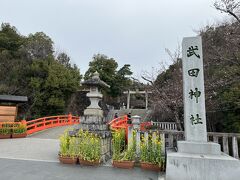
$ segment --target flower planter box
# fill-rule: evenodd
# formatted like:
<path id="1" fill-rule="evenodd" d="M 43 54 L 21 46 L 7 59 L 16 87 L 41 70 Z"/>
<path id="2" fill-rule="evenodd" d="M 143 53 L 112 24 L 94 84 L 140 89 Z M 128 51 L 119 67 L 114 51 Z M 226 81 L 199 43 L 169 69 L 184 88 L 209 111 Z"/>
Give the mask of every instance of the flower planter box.
<path id="1" fill-rule="evenodd" d="M 145 162 L 141 162 L 141 168 L 145 170 L 157 171 L 157 172 L 161 171 L 161 167 L 158 166 L 160 165 Z"/>
<path id="2" fill-rule="evenodd" d="M 0 139 L 6 139 L 11 138 L 11 134 L 0 134 Z"/>
<path id="3" fill-rule="evenodd" d="M 113 164 L 112 164 L 114 167 L 128 169 L 132 169 L 134 166 L 134 161 L 119 161 L 113 160 Z"/>
<path id="4" fill-rule="evenodd" d="M 64 156 L 59 156 L 59 160 L 61 163 L 68 164 L 76 164 L 78 159 L 77 157 L 73 157 L 75 158 L 66 156 L 62 157 Z"/>
<path id="5" fill-rule="evenodd" d="M 25 138 L 27 135 L 27 133 L 24 133 L 20 134 L 12 134 L 12 138 Z"/>
<path id="6" fill-rule="evenodd" d="M 81 159 L 79 159 L 80 166 L 81 165 L 93 166 L 97 166 L 101 163 L 100 162 L 99 160 L 92 161 L 89 161 Z"/>

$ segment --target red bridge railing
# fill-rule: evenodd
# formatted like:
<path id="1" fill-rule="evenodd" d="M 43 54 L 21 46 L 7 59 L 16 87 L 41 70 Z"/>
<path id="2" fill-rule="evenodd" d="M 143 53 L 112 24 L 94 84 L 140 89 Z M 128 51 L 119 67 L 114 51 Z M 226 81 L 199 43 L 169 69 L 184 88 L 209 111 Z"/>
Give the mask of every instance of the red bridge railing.
<path id="1" fill-rule="evenodd" d="M 110 125 L 111 129 L 115 129 L 113 130 L 125 128 L 127 127 L 127 119 L 128 121 L 127 115 L 125 115 L 114 119 L 108 123 Z"/>
<path id="2" fill-rule="evenodd" d="M 126 139 L 127 137 L 128 131 L 128 127 L 133 125 L 131 124 L 127 124 L 128 119 L 127 115 L 125 115 L 114 119 L 108 123 L 110 126 L 112 130 L 117 130 L 124 129 L 125 131 Z M 141 131 L 145 131 L 146 129 L 146 127 L 148 127 L 152 126 L 151 122 L 142 122 L 140 125 L 140 129 Z"/>
<path id="3" fill-rule="evenodd" d="M 80 117 L 76 116 L 73 116 L 70 114 L 66 115 L 52 116 L 40 118 L 33 120 L 30 121 L 22 120 L 22 123 L 26 125 L 27 129 L 27 133 L 28 135 L 36 132 L 41 131 L 45 129 L 51 128 L 59 126 L 64 126 L 68 125 L 79 124 L 80 122 Z"/>

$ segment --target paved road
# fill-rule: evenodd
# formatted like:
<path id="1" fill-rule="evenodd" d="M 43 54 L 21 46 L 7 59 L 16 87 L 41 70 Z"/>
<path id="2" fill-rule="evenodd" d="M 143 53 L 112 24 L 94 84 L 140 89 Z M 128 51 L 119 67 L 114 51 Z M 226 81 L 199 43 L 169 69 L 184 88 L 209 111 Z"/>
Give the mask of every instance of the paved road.
<path id="1" fill-rule="evenodd" d="M 72 126 L 59 126 L 61 127 L 56 127 L 47 129 L 33 134 L 27 137 L 30 138 L 34 138 L 49 139 L 58 139 L 60 135 L 64 133 L 65 130 L 74 127 Z"/>
<path id="2" fill-rule="evenodd" d="M 95 180 L 93 179 L 102 180 L 113 180 L 111 179 L 118 180 L 157 180 L 158 176 L 157 173 L 147 171 L 143 171 L 137 167 L 133 170 L 126 170 L 114 168 L 106 167 L 83 167 L 79 165 L 65 165 L 58 163 L 51 162 L 51 163 L 46 162 L 26 161 L 22 160 L 18 160 L 0 159 L 0 163 L 1 165 L 0 169 L 1 171 L 0 180 L 59 180 Z"/>
<path id="3" fill-rule="evenodd" d="M 59 141 L 55 139 L 48 139 L 28 138 L 23 138 L 19 139 L 1 139 L 0 142 L 0 158 L 19 159 L 27 160 L 42 161 L 54 162 L 58 162 L 58 157 L 57 157 L 59 149 Z"/>

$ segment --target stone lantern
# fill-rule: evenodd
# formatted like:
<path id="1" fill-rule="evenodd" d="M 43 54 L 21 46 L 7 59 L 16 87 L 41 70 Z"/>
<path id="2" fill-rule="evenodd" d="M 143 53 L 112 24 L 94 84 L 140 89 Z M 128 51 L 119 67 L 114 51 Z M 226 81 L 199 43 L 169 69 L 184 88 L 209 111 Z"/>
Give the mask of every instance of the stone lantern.
<path id="1" fill-rule="evenodd" d="M 84 85 L 88 87 L 90 91 L 91 92 L 87 93 L 87 97 L 89 97 L 91 103 L 90 106 L 86 107 L 88 108 L 84 110 L 84 116 L 97 116 L 102 118 L 103 116 L 103 111 L 99 105 L 98 106 L 99 101 L 101 101 L 103 96 L 100 91 L 100 88 L 104 88 L 105 87 L 109 88 L 110 86 L 101 80 L 100 80 L 98 72 L 95 72 L 92 78 L 83 82 L 82 85 Z"/>
<path id="2" fill-rule="evenodd" d="M 137 115 L 133 116 L 132 115 L 132 119 L 133 129 L 138 130 L 140 130 L 140 127 L 141 117 Z"/>
<path id="3" fill-rule="evenodd" d="M 76 126 L 74 130 L 68 134 L 75 136 L 77 136 L 76 135 L 80 129 L 95 134 L 101 138 L 101 161 L 105 162 L 106 161 L 110 158 L 111 154 L 111 132 L 110 132 L 107 124 L 106 123 L 106 119 L 103 115 L 103 111 L 99 105 L 98 105 L 100 100 L 101 101 L 103 96 L 101 93 L 100 89 L 105 87 L 109 88 L 110 86 L 104 82 L 99 78 L 99 73 L 95 71 L 92 78 L 82 82 L 82 85 L 86 86 L 89 90 L 88 94 L 87 92 L 87 97 L 88 97 L 91 103 L 84 111 L 84 115 L 80 118 L 80 124 Z"/>

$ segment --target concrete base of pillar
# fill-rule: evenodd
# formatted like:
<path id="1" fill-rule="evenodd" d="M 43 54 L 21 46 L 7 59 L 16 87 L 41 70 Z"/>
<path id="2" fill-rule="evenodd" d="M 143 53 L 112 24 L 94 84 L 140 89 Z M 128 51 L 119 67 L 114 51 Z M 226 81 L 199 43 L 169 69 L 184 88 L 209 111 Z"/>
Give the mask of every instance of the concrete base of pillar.
<path id="1" fill-rule="evenodd" d="M 225 154 L 215 155 L 192 154 L 188 153 L 168 152 L 167 155 L 167 163 L 166 176 L 166 180 L 228 180 L 226 179 L 233 180 L 239 180 L 240 174 L 240 161 Z"/>
<path id="2" fill-rule="evenodd" d="M 221 153 L 220 145 L 216 143 L 210 142 L 202 142 L 184 141 L 179 141 L 177 142 L 178 152 L 181 153 L 199 154 L 207 154 L 216 155 L 220 155 Z"/>

